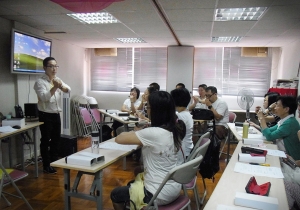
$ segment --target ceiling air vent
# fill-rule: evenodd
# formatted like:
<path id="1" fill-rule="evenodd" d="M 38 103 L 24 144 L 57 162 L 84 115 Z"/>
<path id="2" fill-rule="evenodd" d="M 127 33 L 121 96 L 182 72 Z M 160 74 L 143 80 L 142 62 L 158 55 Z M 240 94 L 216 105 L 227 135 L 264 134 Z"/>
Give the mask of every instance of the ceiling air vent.
<path id="1" fill-rule="evenodd" d="M 268 55 L 268 48 L 266 47 L 242 47 L 241 54 L 242 57 L 267 57 Z"/>

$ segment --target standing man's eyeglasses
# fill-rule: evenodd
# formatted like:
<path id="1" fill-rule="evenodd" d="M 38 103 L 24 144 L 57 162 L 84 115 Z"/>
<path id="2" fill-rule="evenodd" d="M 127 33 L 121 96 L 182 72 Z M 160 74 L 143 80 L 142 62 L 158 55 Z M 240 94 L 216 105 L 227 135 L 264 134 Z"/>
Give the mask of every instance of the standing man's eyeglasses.
<path id="1" fill-rule="evenodd" d="M 55 68 L 59 68 L 59 66 L 45 66 L 48 68 L 53 68 L 51 69 Z"/>

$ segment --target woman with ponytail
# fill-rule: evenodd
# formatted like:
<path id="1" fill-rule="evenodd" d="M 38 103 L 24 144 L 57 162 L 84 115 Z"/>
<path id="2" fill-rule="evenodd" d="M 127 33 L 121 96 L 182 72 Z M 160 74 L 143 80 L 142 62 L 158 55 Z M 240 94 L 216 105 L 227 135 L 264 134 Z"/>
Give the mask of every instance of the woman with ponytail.
<path id="1" fill-rule="evenodd" d="M 151 94 L 148 99 L 147 112 L 151 122 L 151 127 L 146 128 L 135 132 L 124 132 L 116 137 L 115 141 L 120 144 L 133 144 L 142 146 L 142 152 L 144 168 L 143 181 L 144 188 L 143 190 L 145 195 L 143 199 L 144 204 L 148 203 L 169 171 L 177 165 L 178 152 L 180 152 L 181 142 L 186 133 L 185 125 L 183 121 L 179 120 L 176 115 L 175 105 L 172 97 L 168 92 L 162 91 L 156 91 Z M 172 202 L 179 196 L 181 189 L 181 184 L 172 181 L 168 181 L 158 196 L 158 205 L 164 205 Z M 129 192 L 130 186 L 123 186 L 114 189 L 111 194 L 113 205 L 116 210 L 124 208 L 124 202 L 132 200 Z"/>

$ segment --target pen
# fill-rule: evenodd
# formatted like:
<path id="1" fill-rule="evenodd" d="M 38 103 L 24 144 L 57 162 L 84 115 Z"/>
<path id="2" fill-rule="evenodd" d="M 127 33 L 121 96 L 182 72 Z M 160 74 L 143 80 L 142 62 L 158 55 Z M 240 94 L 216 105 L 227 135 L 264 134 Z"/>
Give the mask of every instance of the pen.
<path id="1" fill-rule="evenodd" d="M 269 164 L 264 164 L 254 163 L 250 163 L 248 164 L 255 165 L 265 166 L 269 167 L 271 165 Z"/>

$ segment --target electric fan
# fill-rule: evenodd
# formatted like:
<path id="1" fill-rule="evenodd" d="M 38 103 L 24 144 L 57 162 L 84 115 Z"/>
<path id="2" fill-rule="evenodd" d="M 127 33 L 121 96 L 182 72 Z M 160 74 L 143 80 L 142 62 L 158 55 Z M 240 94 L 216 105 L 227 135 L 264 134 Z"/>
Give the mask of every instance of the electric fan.
<path id="1" fill-rule="evenodd" d="M 241 109 L 247 110 L 246 111 L 246 120 L 249 120 L 250 118 L 250 113 L 249 111 L 254 102 L 254 96 L 253 92 L 250 89 L 244 88 L 240 90 L 237 96 L 237 102 Z"/>

